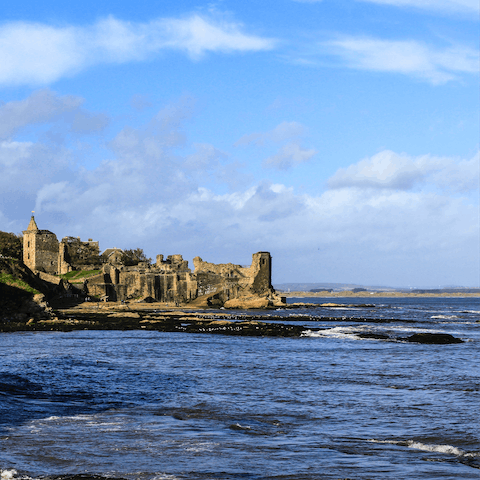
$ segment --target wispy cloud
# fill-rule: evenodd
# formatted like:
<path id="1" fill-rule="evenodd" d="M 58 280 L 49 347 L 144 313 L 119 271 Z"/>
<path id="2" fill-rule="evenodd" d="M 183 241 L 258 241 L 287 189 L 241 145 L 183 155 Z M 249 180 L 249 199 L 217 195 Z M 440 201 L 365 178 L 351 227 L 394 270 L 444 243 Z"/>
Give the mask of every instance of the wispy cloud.
<path id="1" fill-rule="evenodd" d="M 477 50 L 462 46 L 451 46 L 443 49 L 412 40 L 386 40 L 372 37 L 354 36 L 344 36 L 324 43 L 318 46 L 321 51 L 336 56 L 342 60 L 344 65 L 350 68 L 382 72 L 398 73 L 422 79 L 434 84 L 441 84 L 458 78 L 462 74 L 474 74 L 478 72 L 479 55 Z"/>
<path id="2" fill-rule="evenodd" d="M 263 163 L 264 167 L 275 168 L 281 170 L 286 170 L 298 164 L 306 162 L 312 158 L 318 152 L 313 149 L 305 149 L 295 142 L 291 142 L 283 146 L 278 153 L 266 159 Z"/>
<path id="3" fill-rule="evenodd" d="M 479 10 L 479 4 L 477 0 L 358 0 L 356 1 L 363 2 L 375 3 L 383 5 L 388 5 L 400 7 L 411 7 L 428 10 L 446 11 L 471 12 Z M 292 0 L 298 3 L 319 3 L 324 0 Z"/>
<path id="4" fill-rule="evenodd" d="M 267 157 L 263 162 L 263 166 L 269 168 L 274 168 L 280 170 L 287 170 L 296 165 L 305 162 L 309 160 L 318 152 L 313 149 L 306 149 L 301 146 L 301 139 L 307 133 L 307 129 L 301 124 L 293 121 L 289 122 L 284 121 L 271 130 L 264 132 L 256 132 L 244 135 L 236 142 L 234 146 L 246 146 L 251 145 L 261 148 L 272 144 L 283 144 L 275 154 Z"/>
<path id="5" fill-rule="evenodd" d="M 31 96 L 23 100 L 9 102 L 0 106 L 0 139 L 6 139 L 17 133 L 22 127 L 40 124 L 58 119 L 62 115 L 68 112 L 79 111 L 79 107 L 83 104 L 84 100 L 77 96 L 70 95 L 60 96 L 49 90 L 45 89 L 34 92 Z"/>
<path id="6" fill-rule="evenodd" d="M 38 213 L 39 226 L 56 232 L 58 236 L 71 235 L 99 239 L 102 249 L 112 246 L 144 248 L 150 257 L 158 253 L 183 253 L 187 259 L 199 254 L 210 261 L 247 263 L 253 251 L 270 250 L 276 259 L 276 279 L 290 279 L 293 271 L 316 279 L 319 271 L 333 281 L 344 281 L 337 276 L 349 272 L 360 281 L 390 282 L 392 270 L 405 272 L 407 264 L 411 265 L 411 275 L 405 273 L 395 281 L 406 284 L 411 280 L 427 283 L 437 274 L 454 282 L 475 284 L 478 280 L 478 175 L 479 157 L 464 159 L 428 155 L 418 156 L 384 151 L 339 170 L 331 177 L 326 190 L 304 195 L 290 186 L 259 180 L 237 184 L 234 189 L 226 189 L 227 181 L 240 176 L 232 171 L 223 181 L 219 180 L 225 166 L 234 166 L 234 156 L 209 144 L 189 143 L 183 124 L 195 112 L 190 98 L 184 98 L 160 111 L 141 127 L 121 129 L 105 148 L 109 150 L 106 159 L 89 170 L 80 167 L 72 150 L 52 142 L 22 141 L 23 130 L 0 142 L 0 230 L 21 231 L 28 222 L 28 212 L 34 208 Z M 2 112 L 4 123 L 11 117 L 14 124 L 25 126 L 29 117 L 33 125 L 44 119 L 59 124 L 63 123 L 62 112 L 69 100 L 50 92 L 42 102 L 36 100 L 37 110 L 45 112 L 39 117 L 19 116 L 19 108 L 32 103 L 6 103 Z M 312 151 L 294 145 L 302 128 L 294 122 L 285 122 L 262 134 L 279 147 L 278 163 L 303 161 Z M 259 137 L 253 137 L 251 145 L 257 149 Z M 46 107 L 52 103 L 59 102 L 53 110 Z M 190 153 L 181 155 L 183 144 Z M 25 223 L 13 222 L 13 218 L 24 219 Z M 74 106 L 82 102 L 75 97 Z M 379 267 L 371 269 L 374 261 Z"/>
<path id="7" fill-rule="evenodd" d="M 468 12 L 474 12 L 479 10 L 479 4 L 477 0 L 356 0 L 360 1 L 402 7 L 411 7 L 429 10 Z"/>
<path id="8" fill-rule="evenodd" d="M 429 155 L 414 157 L 404 154 L 398 154 L 392 151 L 384 150 L 369 158 L 364 159 L 346 168 L 341 168 L 328 180 L 328 185 L 331 189 L 350 188 L 405 191 L 428 184 L 443 190 L 465 193 L 472 190 L 478 189 L 479 167 L 479 158 L 478 153 L 472 159 L 459 161 L 448 157 L 437 157 Z"/>
<path id="9" fill-rule="evenodd" d="M 92 25 L 84 26 L 55 26 L 38 23 L 16 22 L 5 23 L 0 26 L 0 84 L 9 85 L 34 84 L 49 84 L 64 76 L 72 75 L 92 65 L 102 63 L 121 63 L 144 60 L 150 58 L 164 50 L 176 50 L 184 53 L 193 59 L 198 59 L 208 52 L 235 53 L 268 50 L 274 48 L 276 41 L 270 38 L 265 38 L 245 32 L 244 26 L 240 24 L 206 17 L 195 14 L 184 18 L 160 18 L 147 23 L 126 22 L 112 17 L 105 18 Z"/>
<path id="10" fill-rule="evenodd" d="M 274 142 L 278 143 L 286 140 L 304 135 L 306 130 L 304 126 L 297 122 L 288 122 L 284 121 L 271 130 L 266 132 L 257 132 L 244 135 L 235 143 L 235 146 L 239 146 L 251 144 L 255 144 L 261 146 L 268 142 Z"/>

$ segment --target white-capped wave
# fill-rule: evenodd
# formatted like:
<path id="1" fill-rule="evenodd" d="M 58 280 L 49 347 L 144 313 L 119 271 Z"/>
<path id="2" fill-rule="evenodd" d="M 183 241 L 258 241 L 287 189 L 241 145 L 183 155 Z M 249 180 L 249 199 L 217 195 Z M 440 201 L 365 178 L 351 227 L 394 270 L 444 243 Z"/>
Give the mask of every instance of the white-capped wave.
<path id="1" fill-rule="evenodd" d="M 473 457 L 480 456 L 480 452 L 467 452 L 457 447 L 451 445 L 447 445 L 425 444 L 421 442 L 410 440 L 405 441 L 385 440 L 375 440 L 373 439 L 369 441 L 376 443 L 391 444 L 401 446 L 405 446 L 409 448 L 434 453 L 440 453 L 449 455 L 462 456 Z"/>
<path id="2" fill-rule="evenodd" d="M 455 315 L 435 315 L 430 317 L 430 318 L 435 319 L 456 319 L 460 318 L 459 316 Z"/>
<path id="3" fill-rule="evenodd" d="M 395 326 L 391 326 L 393 327 L 389 327 L 389 330 L 397 332 L 416 333 L 449 333 L 444 330 L 438 329 L 428 329 L 424 328 L 407 326 L 403 327 Z"/>
<path id="4" fill-rule="evenodd" d="M 16 477 L 17 471 L 14 469 L 6 469 L 4 470 L 0 470 L 0 479 L 3 480 L 10 480 Z"/>
<path id="5" fill-rule="evenodd" d="M 364 339 L 357 335 L 356 334 L 361 327 L 335 327 L 327 329 L 318 331 L 306 330 L 302 332 L 302 336 L 309 337 L 322 337 L 343 339 L 358 340 L 362 340 Z"/>
<path id="6" fill-rule="evenodd" d="M 177 477 L 173 475 L 163 474 L 159 474 L 159 475 L 154 476 L 152 480 L 180 480 L 179 477 Z"/>
<path id="7" fill-rule="evenodd" d="M 231 427 L 228 427 L 232 430 L 251 430 L 251 427 L 249 426 L 243 426 L 238 423 L 234 424 L 229 426 Z"/>

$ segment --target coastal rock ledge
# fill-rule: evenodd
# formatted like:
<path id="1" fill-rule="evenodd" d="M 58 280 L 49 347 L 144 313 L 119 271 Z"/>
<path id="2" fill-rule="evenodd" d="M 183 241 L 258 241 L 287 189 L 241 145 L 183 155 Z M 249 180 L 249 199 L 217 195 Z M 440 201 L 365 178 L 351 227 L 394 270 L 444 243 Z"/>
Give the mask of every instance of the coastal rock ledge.
<path id="1" fill-rule="evenodd" d="M 450 334 L 438 333 L 418 333 L 406 338 L 406 341 L 415 343 L 432 344 L 452 344 L 465 343 L 461 339 L 454 337 Z"/>

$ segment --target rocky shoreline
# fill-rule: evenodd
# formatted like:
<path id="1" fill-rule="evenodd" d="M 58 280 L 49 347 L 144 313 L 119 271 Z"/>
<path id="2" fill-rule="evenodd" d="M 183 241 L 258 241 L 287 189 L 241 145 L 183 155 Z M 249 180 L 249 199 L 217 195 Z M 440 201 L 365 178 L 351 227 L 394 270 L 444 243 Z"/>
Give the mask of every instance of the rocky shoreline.
<path id="1" fill-rule="evenodd" d="M 53 318 L 36 320 L 32 319 L 27 322 L 8 321 L 0 325 L 0 332 L 27 331 L 53 331 L 96 330 L 151 330 L 169 332 L 202 333 L 232 335 L 255 336 L 299 337 L 307 329 L 299 325 L 292 325 L 270 322 L 263 322 L 255 319 L 235 320 L 226 319 L 225 316 L 217 318 L 209 314 L 204 315 L 190 314 L 183 312 L 166 312 L 159 314 L 153 314 L 142 312 L 94 312 L 69 314 L 68 311 L 59 313 Z"/>
<path id="2" fill-rule="evenodd" d="M 152 331 L 215 334 L 243 336 L 294 337 L 308 336 L 308 332 L 320 332 L 326 328 L 314 328 L 298 324 L 298 322 L 310 322 L 387 323 L 395 322 L 395 319 L 352 317 L 322 317 L 303 314 L 283 316 L 272 313 L 249 313 L 230 311 L 223 313 L 217 311 L 199 310 L 189 311 L 185 308 L 152 308 L 152 304 L 137 304 L 133 306 L 126 304 L 105 304 L 84 302 L 74 307 L 55 310 L 49 309 L 25 321 L 25 315 L 8 319 L 4 318 L 0 325 L 0 332 L 36 332 L 55 331 L 68 332 L 78 330 L 148 330 Z M 352 332 L 352 334 L 366 339 L 389 341 L 398 341 L 429 344 L 447 344 L 464 343 L 461 339 L 445 334 L 427 333 L 415 334 L 408 337 L 394 337 L 382 334 L 359 332 Z"/>

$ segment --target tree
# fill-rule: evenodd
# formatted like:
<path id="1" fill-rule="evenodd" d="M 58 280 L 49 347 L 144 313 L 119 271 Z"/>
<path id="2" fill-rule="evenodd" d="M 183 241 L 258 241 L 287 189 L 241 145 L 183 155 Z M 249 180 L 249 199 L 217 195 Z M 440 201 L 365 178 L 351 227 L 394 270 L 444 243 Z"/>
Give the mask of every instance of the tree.
<path id="1" fill-rule="evenodd" d="M 132 249 L 124 250 L 122 257 L 122 263 L 126 266 L 133 266 L 137 265 L 141 262 L 151 263 L 151 258 L 147 258 L 142 249 L 138 248 L 136 249 Z"/>
<path id="2" fill-rule="evenodd" d="M 67 255 L 66 260 L 74 267 L 85 265 L 98 265 L 101 263 L 98 242 L 82 242 L 78 237 L 66 237 L 61 241 L 66 245 Z"/>
<path id="3" fill-rule="evenodd" d="M 7 257 L 12 257 L 17 259 L 22 260 L 23 256 L 23 237 L 20 235 L 16 235 L 13 233 L 9 233 L 0 231 L 0 255 Z"/>

